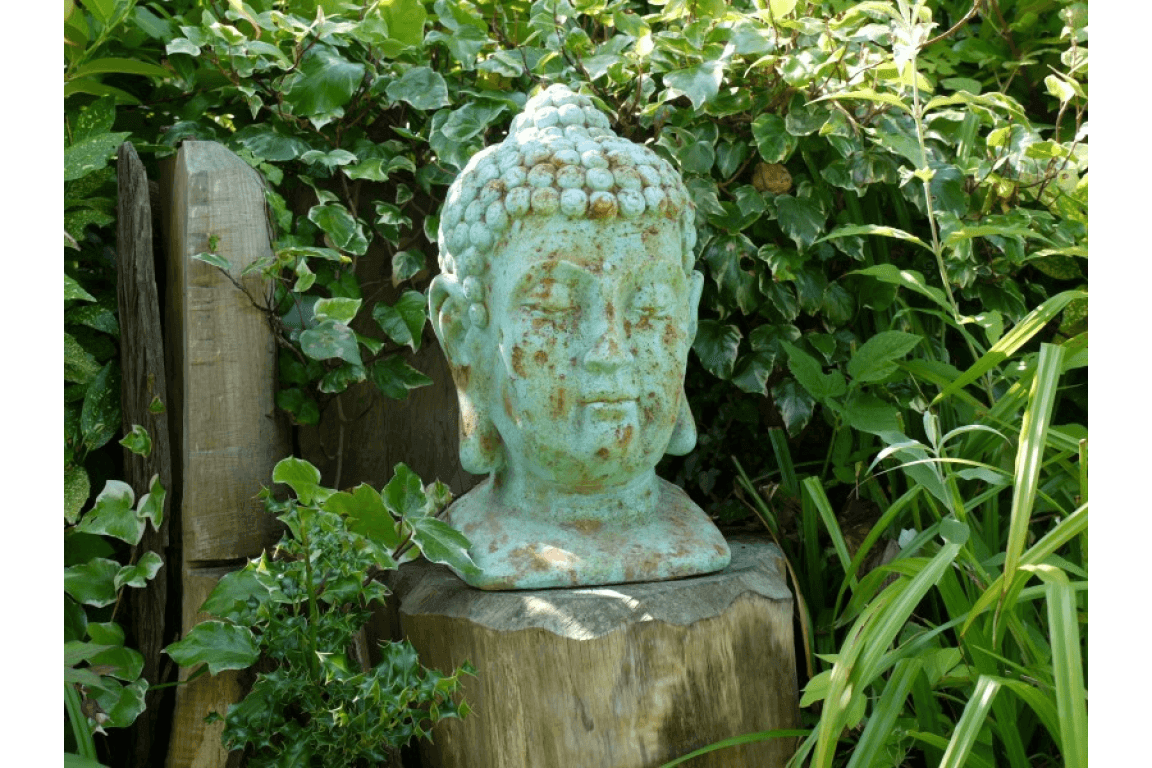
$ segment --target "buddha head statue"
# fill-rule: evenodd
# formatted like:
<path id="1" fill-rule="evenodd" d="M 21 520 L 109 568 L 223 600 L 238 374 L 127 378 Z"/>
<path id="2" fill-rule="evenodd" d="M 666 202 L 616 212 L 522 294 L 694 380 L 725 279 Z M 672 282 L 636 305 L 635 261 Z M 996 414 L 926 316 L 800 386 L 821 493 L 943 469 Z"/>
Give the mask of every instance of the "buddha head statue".
<path id="1" fill-rule="evenodd" d="M 694 210 L 678 172 L 649 149 L 617 136 L 589 98 L 555 84 L 529 100 L 503 142 L 477 152 L 451 186 L 439 220 L 440 269 L 429 290 L 430 315 L 456 381 L 460 405 L 460 455 L 465 470 L 492 476 L 449 508 L 449 521 L 468 535 L 481 576 L 465 576 L 469 583 L 485 588 L 530 588 L 657 580 L 709 572 L 728 565 L 728 547 L 707 516 L 679 489 L 655 476 L 654 467 L 665 453 L 683 454 L 694 448 L 697 432 L 682 388 L 687 357 L 694 336 L 703 275 L 693 269 Z"/>

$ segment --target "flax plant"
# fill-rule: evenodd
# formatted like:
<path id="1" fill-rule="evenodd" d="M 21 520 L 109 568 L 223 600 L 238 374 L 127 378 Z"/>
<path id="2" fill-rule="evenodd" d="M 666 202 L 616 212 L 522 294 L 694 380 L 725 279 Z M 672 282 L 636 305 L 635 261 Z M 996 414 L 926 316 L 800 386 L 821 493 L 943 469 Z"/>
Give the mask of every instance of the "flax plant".
<path id="1" fill-rule="evenodd" d="M 922 439 L 891 431 L 875 432 L 885 444 L 862 475 L 860 484 L 885 487 L 890 492 L 869 491 L 881 510 L 862 541 L 853 550 L 819 476 L 798 477 L 783 439 L 770 440 L 780 468 L 781 487 L 802 500 L 798 543 L 780 537 L 777 511 L 738 465 L 740 488 L 783 550 L 797 599 L 809 678 L 800 704 L 815 713 L 789 766 L 901 766 L 916 752 L 930 765 L 1026 768 L 1057 756 L 1067 768 L 1087 766 L 1087 699 L 1084 664 L 1087 612 L 1087 430 L 1055 423 L 1062 375 L 1086 364 L 1087 334 L 1045 344 L 1044 328 L 1087 292 L 1067 291 L 1051 296 L 985 346 L 971 330 L 978 321 L 962 311 L 946 268 L 977 238 L 1009 235 L 1003 225 L 943 225 L 935 203 L 927 124 L 933 111 L 959 104 L 1003 111 L 1014 120 L 1020 107 L 1000 94 L 922 97 L 929 85 L 917 65 L 934 28 L 926 2 L 861 2 L 848 11 L 886 17 L 891 28 L 895 85 L 877 89 L 861 85 L 819 99 L 897 109 L 915 124 L 916 146 L 904 156 L 916 166 L 904 181 L 923 185 L 929 242 L 902 228 L 872 224 L 842 226 L 823 239 L 865 235 L 907 241 L 933 254 L 942 286 L 929 286 L 920 275 L 883 263 L 858 271 L 930 299 L 931 309 L 901 309 L 904 327 L 936 329 L 919 349 L 924 360 L 895 363 L 925 395 L 919 415 Z M 805 375 L 803 354 L 791 359 L 792 372 L 837 421 L 850 409 L 851 391 L 816 368 Z M 705 748 L 668 765 L 738 743 L 795 736 L 795 730 L 743 735 Z M 878 544 L 900 532 L 896 557 L 866 572 Z M 944 374 L 951 338 L 972 360 L 953 376 Z"/>

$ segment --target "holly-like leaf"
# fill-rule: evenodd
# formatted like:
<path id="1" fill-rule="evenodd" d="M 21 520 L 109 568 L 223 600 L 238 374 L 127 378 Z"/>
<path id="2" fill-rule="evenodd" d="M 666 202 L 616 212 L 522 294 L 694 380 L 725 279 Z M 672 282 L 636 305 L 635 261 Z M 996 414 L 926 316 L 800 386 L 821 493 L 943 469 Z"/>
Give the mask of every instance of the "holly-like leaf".
<path id="1" fill-rule="evenodd" d="M 164 651 L 181 666 L 192 667 L 205 662 L 213 676 L 223 670 L 244 669 L 252 665 L 259 657 L 259 644 L 251 630 L 246 627 L 214 620 L 209 620 L 196 625 L 183 639 L 168 646 Z"/>
<path id="2" fill-rule="evenodd" d="M 64 332 L 64 377 L 66 381 L 82 384 L 88 384 L 101 372 L 101 365 L 71 334 Z"/>
<path id="3" fill-rule="evenodd" d="M 117 148 L 131 135 L 128 131 L 95 135 L 77 142 L 64 150 L 64 182 L 74 180 L 105 167 Z"/>
<path id="4" fill-rule="evenodd" d="M 427 317 L 427 301 L 423 294 L 409 290 L 404 293 L 394 306 L 389 306 L 381 302 L 374 307 L 372 315 L 383 331 L 396 343 L 409 345 L 416 352 L 420 347 L 423 328 Z"/>

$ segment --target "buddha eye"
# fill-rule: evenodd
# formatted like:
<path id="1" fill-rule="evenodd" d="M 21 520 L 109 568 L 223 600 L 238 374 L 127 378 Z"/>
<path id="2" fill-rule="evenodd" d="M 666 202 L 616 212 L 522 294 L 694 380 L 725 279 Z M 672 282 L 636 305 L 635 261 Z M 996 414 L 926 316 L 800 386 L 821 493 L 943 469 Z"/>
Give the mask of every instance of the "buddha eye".
<path id="1" fill-rule="evenodd" d="M 628 314 L 635 320 L 660 318 L 673 316 L 676 308 L 675 294 L 669 286 L 662 284 L 641 286 L 634 294 L 629 304 Z"/>

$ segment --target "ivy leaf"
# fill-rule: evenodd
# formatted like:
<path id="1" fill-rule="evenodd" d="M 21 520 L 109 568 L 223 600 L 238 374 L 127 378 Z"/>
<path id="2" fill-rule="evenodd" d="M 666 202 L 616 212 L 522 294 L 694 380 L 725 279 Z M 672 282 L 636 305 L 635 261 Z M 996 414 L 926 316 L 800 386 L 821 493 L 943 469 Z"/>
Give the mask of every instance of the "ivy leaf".
<path id="1" fill-rule="evenodd" d="M 867 382 L 880 381 L 887 378 L 898 369 L 895 361 L 903 357 L 921 342 L 921 336 L 898 331 L 884 331 L 868 339 L 856 352 L 848 363 L 847 371 L 856 381 Z"/>
<path id="2" fill-rule="evenodd" d="M 148 581 L 155 577 L 163 563 L 159 555 L 149 550 L 143 554 L 135 565 L 123 566 L 118 572 L 114 580 L 115 587 L 118 589 L 124 586 L 140 588 L 145 587 Z"/>
<path id="3" fill-rule="evenodd" d="M 727 380 L 732 376 L 742 332 L 735 326 L 710 319 L 704 319 L 699 322 L 698 329 L 693 345 L 693 349 L 706 369 L 720 379 Z"/>
<path id="4" fill-rule="evenodd" d="M 133 425 L 131 432 L 119 441 L 119 444 L 123 446 L 133 453 L 140 456 L 146 457 L 150 455 L 152 445 L 149 433 L 142 427 L 138 425 Z"/>
<path id="5" fill-rule="evenodd" d="M 422 332 L 427 316 L 427 301 L 423 294 L 409 290 L 404 293 L 393 307 L 380 302 L 373 308 L 372 317 L 386 334 L 396 343 L 409 345 L 413 351 L 417 351 L 421 343 Z"/>
<path id="6" fill-rule="evenodd" d="M 363 365 L 354 332 L 347 325 L 331 320 L 327 320 L 310 329 L 303 331 L 300 336 L 301 347 L 305 354 L 316 361 L 337 358 L 356 365 Z"/>
<path id="7" fill-rule="evenodd" d="M 288 484 L 296 494 L 301 504 L 309 505 L 317 498 L 320 485 L 321 473 L 315 466 L 305 460 L 293 457 L 288 457 L 278 462 L 274 468 L 272 478 L 274 482 Z"/>
<path id="8" fill-rule="evenodd" d="M 115 578 L 121 567 L 118 562 L 105 558 L 93 558 L 87 562 L 64 569 L 64 591 L 80 604 L 102 607 L 116 602 L 117 591 L 115 585 Z"/>
<path id="9" fill-rule="evenodd" d="M 341 204 L 324 204 L 311 207 L 307 217 L 327 234 L 336 248 L 361 256 L 367 251 L 368 242 L 359 221 Z"/>
<path id="10" fill-rule="evenodd" d="M 223 670 L 244 669 L 252 665 L 259 657 L 259 644 L 252 632 L 246 627 L 214 620 L 209 620 L 196 625 L 185 638 L 168 646 L 164 651 L 181 666 L 190 667 L 205 663 L 213 676 Z"/>
<path id="11" fill-rule="evenodd" d="M 797 139 L 786 131 L 785 120 L 774 114 L 765 113 L 758 116 L 752 123 L 752 131 L 760 156 L 768 163 L 783 163 L 791 156 L 797 145 Z"/>
<path id="12" fill-rule="evenodd" d="M 114 690 L 106 689 L 96 694 L 96 702 L 107 715 L 109 720 L 104 724 L 109 727 L 120 728 L 125 728 L 131 725 L 143 711 L 145 707 L 145 696 L 149 685 L 146 679 L 140 678 L 130 684 Z"/>
<path id="13" fill-rule="evenodd" d="M 324 503 L 325 509 L 339 514 L 345 518 L 348 529 L 365 537 L 392 552 L 400 543 L 396 521 L 384 504 L 381 494 L 369 485 L 362 483 L 350 493 L 342 491 L 333 494 Z"/>
<path id="14" fill-rule="evenodd" d="M 231 272 L 231 265 L 229 261 L 223 257 L 215 253 L 207 252 L 202 252 L 193 255 L 191 258 L 202 262 L 227 272 Z"/>
<path id="15" fill-rule="evenodd" d="M 99 372 L 91 382 L 86 393 L 81 413 L 81 430 L 84 436 L 84 443 L 87 450 L 91 451 L 103 446 L 112 439 L 120 425 L 120 373 L 118 364 L 114 360 L 107 363 Z"/>
<path id="16" fill-rule="evenodd" d="M 424 39 L 424 26 L 428 15 L 420 0 L 382 0 L 378 6 L 380 13 L 387 25 L 390 39 L 396 41 L 406 47 L 421 46 Z M 393 52 L 386 50 L 386 55 L 395 56 L 399 51 Z"/>
<path id="17" fill-rule="evenodd" d="M 393 399 L 402 400 L 407 398 L 409 390 L 433 384 L 432 380 L 417 370 L 411 367 L 398 355 L 391 355 L 373 363 L 370 371 L 373 381 L 383 394 Z"/>
<path id="18" fill-rule="evenodd" d="M 271 593 L 270 588 L 261 577 L 256 567 L 251 564 L 241 569 L 231 572 L 222 577 L 203 604 L 201 610 L 217 617 L 233 622 L 250 626 L 256 617 L 256 611 L 269 600 Z"/>
<path id="19" fill-rule="evenodd" d="M 305 54 L 298 71 L 284 95 L 285 101 L 291 106 L 293 114 L 304 117 L 327 115 L 347 104 L 364 76 L 366 66 L 345 59 L 333 48 L 323 43 L 317 43 Z"/>
<path id="20" fill-rule="evenodd" d="M 775 361 L 775 355 L 767 352 L 755 351 L 740 358 L 736 364 L 731 380 L 740 389 L 751 394 L 767 395 L 766 382 L 773 369 Z"/>
<path id="21" fill-rule="evenodd" d="M 135 498 L 131 487 L 125 482 L 118 480 L 109 480 L 96 499 L 93 507 L 82 519 L 76 529 L 80 532 L 111 536 L 132 545 L 138 543 L 144 531 L 145 521 L 139 518 L 133 508 Z"/>
<path id="22" fill-rule="evenodd" d="M 393 476 L 384 488 L 381 495 L 383 504 L 392 515 L 411 522 L 413 518 L 426 516 L 427 500 L 421 479 L 402 462 L 395 465 Z"/>
<path id="23" fill-rule="evenodd" d="M 234 134 L 231 141 L 249 150 L 257 157 L 272 162 L 284 162 L 294 160 L 309 150 L 309 145 L 301 139 L 278 131 L 269 125 L 261 124 L 253 124 L 240 129 Z"/>
<path id="24" fill-rule="evenodd" d="M 137 516 L 144 520 L 151 520 L 154 530 L 159 530 L 163 520 L 163 509 L 166 496 L 166 491 L 160 482 L 158 474 L 154 474 L 150 482 L 149 492 L 143 495 L 139 500 L 137 507 Z"/>
<path id="25" fill-rule="evenodd" d="M 724 71 L 724 66 L 722 61 L 707 61 L 695 66 L 665 73 L 663 77 L 670 98 L 675 98 L 681 95 L 687 96 L 691 102 L 694 109 L 699 110 L 707 102 L 718 94 Z"/>
<path id="26" fill-rule="evenodd" d="M 322 322 L 329 319 L 346 325 L 351 323 L 362 303 L 360 299 L 344 298 L 324 298 L 317 301 L 313 307 L 314 316 L 317 322 Z"/>
<path id="27" fill-rule="evenodd" d="M 469 103 L 450 113 L 447 119 L 440 129 L 440 133 L 452 142 L 463 143 L 484 131 L 496 118 L 508 108 L 505 104 L 480 103 Z"/>
<path id="28" fill-rule="evenodd" d="M 803 251 L 810 247 L 823 230 L 825 216 L 816 201 L 809 198 L 799 198 L 786 194 L 775 197 L 779 224 L 786 235 L 795 242 L 798 248 Z"/>
<path id="29" fill-rule="evenodd" d="M 468 554 L 470 543 L 464 535 L 439 519 L 427 515 L 410 519 L 413 530 L 413 540 L 425 558 L 431 562 L 445 564 L 464 575 L 479 575 L 479 570 Z"/>
<path id="30" fill-rule="evenodd" d="M 450 101 L 446 82 L 442 76 L 429 67 L 422 66 L 409 69 L 398 79 L 392 80 L 385 89 L 386 95 L 393 101 L 405 101 L 418 110 L 427 111 L 450 105 Z"/>
<path id="31" fill-rule="evenodd" d="M 425 269 L 425 256 L 423 252 L 412 250 L 399 250 L 392 257 L 392 282 L 394 286 L 411 279 Z"/>
<path id="32" fill-rule="evenodd" d="M 815 402 L 810 394 L 792 378 L 786 378 L 774 387 L 771 392 L 772 398 L 783 419 L 787 431 L 790 436 L 796 436 L 808 423 L 812 415 Z"/>
<path id="33" fill-rule="evenodd" d="M 338 368 L 327 372 L 321 379 L 318 386 L 319 391 L 326 394 L 333 394 L 345 391 L 348 387 L 366 380 L 367 374 L 366 369 L 361 365 L 345 363 Z"/>

